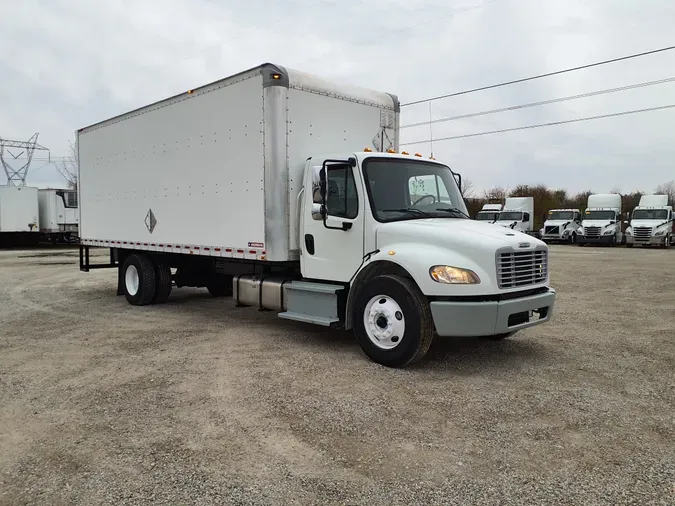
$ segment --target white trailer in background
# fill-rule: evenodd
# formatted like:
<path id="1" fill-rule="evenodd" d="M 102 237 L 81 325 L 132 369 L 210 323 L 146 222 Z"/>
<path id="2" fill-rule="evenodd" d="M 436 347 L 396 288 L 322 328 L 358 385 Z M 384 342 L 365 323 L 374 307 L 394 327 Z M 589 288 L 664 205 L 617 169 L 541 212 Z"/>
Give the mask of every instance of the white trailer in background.
<path id="1" fill-rule="evenodd" d="M 614 246 L 622 244 L 623 240 L 622 225 L 622 197 L 618 194 L 593 194 L 588 196 L 587 205 L 582 218 L 582 227 L 579 229 L 577 237 L 577 244 L 582 245 L 594 243 L 603 244 L 608 244 Z"/>
<path id="2" fill-rule="evenodd" d="M 540 231 L 540 238 L 546 242 L 557 242 L 576 243 L 578 234 L 581 227 L 581 212 L 577 209 L 553 209 L 548 212 L 547 217 L 543 227 Z"/>
<path id="3" fill-rule="evenodd" d="M 475 219 L 479 221 L 486 221 L 490 223 L 494 223 L 499 219 L 499 214 L 503 207 L 502 204 L 493 203 L 485 204 L 477 214 Z"/>
<path id="4" fill-rule="evenodd" d="M 404 366 L 423 357 L 435 336 L 483 336 L 500 339 L 550 319 L 556 294 L 548 285 L 548 246 L 519 232 L 467 219 L 466 208 L 453 171 L 443 162 L 398 153 L 399 103 L 394 95 L 349 86 L 270 64 L 263 65 L 77 131 L 80 211 L 80 270 L 111 267 L 118 268 L 118 293 L 134 306 L 165 302 L 174 286 L 206 287 L 215 296 L 233 295 L 235 305 L 275 311 L 280 318 L 353 330 L 364 352 L 374 361 L 392 367 Z M 93 266 L 88 259 L 90 246 L 110 248 L 110 263 Z"/>
<path id="5" fill-rule="evenodd" d="M 77 238 L 79 218 L 79 214 L 76 190 L 58 189 L 39 189 L 38 194 L 39 216 L 39 226 L 42 237 L 51 242 L 71 242 Z"/>
<path id="6" fill-rule="evenodd" d="M 529 234 L 533 233 L 534 207 L 534 201 L 533 197 L 507 197 L 503 209 L 499 214 L 496 224 L 505 227 L 524 233 Z"/>
<path id="7" fill-rule="evenodd" d="M 672 206 L 668 205 L 668 195 L 643 195 L 640 199 L 638 206 L 634 209 L 629 226 L 626 231 L 626 243 L 628 247 L 632 247 L 636 245 L 646 246 L 657 245 L 664 248 L 671 246 L 674 235 L 673 211 Z"/>
<path id="8" fill-rule="evenodd" d="M 38 189 L 33 187 L 0 186 L 0 244 L 7 245 L 37 241 L 39 233 Z"/>

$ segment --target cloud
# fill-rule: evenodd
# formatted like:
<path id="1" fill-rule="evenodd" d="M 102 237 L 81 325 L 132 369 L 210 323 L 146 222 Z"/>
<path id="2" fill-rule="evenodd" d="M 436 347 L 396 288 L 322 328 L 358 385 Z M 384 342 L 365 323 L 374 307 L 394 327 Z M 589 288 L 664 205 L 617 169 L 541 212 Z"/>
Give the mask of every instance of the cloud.
<path id="1" fill-rule="evenodd" d="M 40 142 L 51 149 L 52 156 L 64 156 L 75 129 L 268 61 L 349 83 L 395 93 L 406 102 L 670 45 L 670 30 L 675 18 L 675 3 L 668 0 L 642 2 L 506 0 L 436 0 L 288 1 L 284 2 L 193 0 L 91 2 L 86 0 L 24 0 L 10 3 L 0 24 L 0 82 L 4 91 L 0 112 L 0 136 L 21 139 L 40 131 Z M 675 111 L 663 111 L 625 117 L 434 143 L 433 152 L 482 188 L 540 182 L 573 190 L 648 189 L 672 178 L 673 148 L 669 131 Z M 675 51 L 525 83 L 433 102 L 431 115 L 436 118 L 576 94 L 672 76 Z M 433 134 L 436 138 L 675 103 L 675 84 L 664 85 L 434 125 Z M 60 180 L 53 166 L 44 165 L 29 176 L 32 184 L 54 184 Z M 402 123 L 428 120 L 428 104 L 403 108 Z M 425 126 L 403 131 L 403 140 L 429 139 L 429 128 Z M 428 142 L 411 148 L 429 153 Z"/>

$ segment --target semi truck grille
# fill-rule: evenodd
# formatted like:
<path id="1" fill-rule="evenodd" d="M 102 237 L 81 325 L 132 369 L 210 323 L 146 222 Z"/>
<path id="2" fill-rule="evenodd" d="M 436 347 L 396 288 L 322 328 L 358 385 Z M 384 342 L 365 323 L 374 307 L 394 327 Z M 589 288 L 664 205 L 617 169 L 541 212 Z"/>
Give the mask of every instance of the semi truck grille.
<path id="1" fill-rule="evenodd" d="M 651 235 L 651 228 L 649 227 L 635 227 L 633 230 L 634 238 L 637 240 L 649 240 L 649 239 Z"/>
<path id="2" fill-rule="evenodd" d="M 546 226 L 544 232 L 546 234 L 559 234 L 559 226 Z"/>
<path id="3" fill-rule="evenodd" d="M 497 271 L 498 287 L 504 289 L 525 286 L 545 282 L 547 278 L 548 264 L 548 252 L 545 250 L 534 250 L 536 251 L 508 252 L 499 254 L 497 261 Z"/>
<path id="4" fill-rule="evenodd" d="M 600 227 L 584 227 L 584 232 L 586 237 L 593 238 L 598 238 L 600 237 L 601 229 Z"/>

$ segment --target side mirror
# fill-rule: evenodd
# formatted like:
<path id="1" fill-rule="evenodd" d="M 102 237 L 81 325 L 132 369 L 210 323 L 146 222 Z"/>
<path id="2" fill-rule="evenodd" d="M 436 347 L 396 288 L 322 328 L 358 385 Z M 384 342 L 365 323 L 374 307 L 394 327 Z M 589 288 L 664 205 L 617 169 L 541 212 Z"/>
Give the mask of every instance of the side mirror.
<path id="1" fill-rule="evenodd" d="M 314 203 L 312 204 L 311 213 L 312 219 L 316 221 L 322 221 L 325 215 L 325 206 L 322 204 L 318 203 Z"/>
<path id="2" fill-rule="evenodd" d="M 452 171 L 453 176 L 455 179 L 461 194 L 463 197 L 462 179 L 461 174 L 453 172 Z"/>
<path id="3" fill-rule="evenodd" d="M 528 212 L 524 212 L 526 213 L 523 213 L 523 217 L 522 221 L 524 222 L 528 222 L 530 220 L 530 216 Z"/>

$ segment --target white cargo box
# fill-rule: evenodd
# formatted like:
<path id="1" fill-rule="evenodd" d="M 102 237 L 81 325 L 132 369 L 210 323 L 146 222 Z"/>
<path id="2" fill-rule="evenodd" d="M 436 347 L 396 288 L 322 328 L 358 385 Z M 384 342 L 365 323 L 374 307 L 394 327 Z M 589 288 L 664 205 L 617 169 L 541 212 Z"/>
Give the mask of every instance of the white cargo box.
<path id="1" fill-rule="evenodd" d="M 51 233 L 77 230 L 79 215 L 77 203 L 77 193 L 73 190 L 45 189 L 38 190 L 39 218 L 39 227 L 41 232 L 46 233 Z"/>
<path id="2" fill-rule="evenodd" d="M 339 84 L 268 63 L 261 66 L 85 128 L 78 131 L 80 228 L 81 244 L 88 245 L 284 261 L 298 259 L 296 219 L 297 196 L 302 184 L 302 174 L 308 157 L 340 152 L 362 151 L 367 146 L 375 151 L 398 148 L 399 105 L 396 96 Z"/>
<path id="3" fill-rule="evenodd" d="M 38 189 L 33 187 L 0 186 L 0 233 L 15 232 L 39 232 L 38 221 L 39 214 L 38 207 Z"/>

